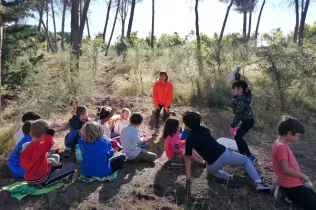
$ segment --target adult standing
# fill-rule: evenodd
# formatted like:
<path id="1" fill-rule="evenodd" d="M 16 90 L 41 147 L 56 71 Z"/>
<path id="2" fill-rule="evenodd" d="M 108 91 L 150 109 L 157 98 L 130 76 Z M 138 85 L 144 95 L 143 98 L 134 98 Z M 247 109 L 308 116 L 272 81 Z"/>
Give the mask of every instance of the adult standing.
<path id="1" fill-rule="evenodd" d="M 168 76 L 166 72 L 160 72 L 159 75 L 159 80 L 154 84 L 153 91 L 153 100 L 155 108 L 155 128 L 159 130 L 159 123 L 160 113 L 163 108 L 163 121 L 167 120 L 169 113 L 170 106 L 172 102 L 173 96 L 173 85 L 168 80 Z"/>

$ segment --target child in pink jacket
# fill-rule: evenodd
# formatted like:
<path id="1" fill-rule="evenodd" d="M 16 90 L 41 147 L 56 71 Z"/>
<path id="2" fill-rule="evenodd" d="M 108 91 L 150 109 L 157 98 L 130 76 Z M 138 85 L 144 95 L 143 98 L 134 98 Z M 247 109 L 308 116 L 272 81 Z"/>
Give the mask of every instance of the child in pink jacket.
<path id="1" fill-rule="evenodd" d="M 179 120 L 172 118 L 170 118 L 166 121 L 163 134 L 164 141 L 165 139 L 164 145 L 164 149 L 166 153 L 166 155 L 168 159 L 172 163 L 179 164 L 183 164 L 184 162 L 184 154 L 185 150 L 180 146 L 182 142 L 180 140 L 180 125 Z M 205 162 L 201 159 L 200 159 L 198 154 L 195 152 L 193 152 L 192 157 L 192 161 L 204 166 Z"/>

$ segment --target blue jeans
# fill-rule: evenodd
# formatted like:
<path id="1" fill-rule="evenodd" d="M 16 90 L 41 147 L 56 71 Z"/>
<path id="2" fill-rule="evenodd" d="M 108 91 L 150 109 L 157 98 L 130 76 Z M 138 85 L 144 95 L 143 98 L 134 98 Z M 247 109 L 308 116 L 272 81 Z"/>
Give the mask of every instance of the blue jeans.
<path id="1" fill-rule="evenodd" d="M 236 166 L 243 165 L 247 173 L 253 180 L 254 181 L 259 181 L 260 177 L 257 171 L 252 163 L 249 158 L 245 156 L 235 152 L 227 148 L 226 148 L 225 152 L 212 164 L 207 164 L 207 169 L 208 173 L 216 177 L 221 179 L 228 180 L 230 175 L 220 169 L 224 167 L 229 165 Z"/>

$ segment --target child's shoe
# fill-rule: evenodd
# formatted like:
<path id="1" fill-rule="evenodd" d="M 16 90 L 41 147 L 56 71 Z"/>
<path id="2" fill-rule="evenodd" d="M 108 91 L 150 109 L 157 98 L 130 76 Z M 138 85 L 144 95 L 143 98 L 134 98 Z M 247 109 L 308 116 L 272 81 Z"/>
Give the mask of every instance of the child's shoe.
<path id="1" fill-rule="evenodd" d="M 256 190 L 268 190 L 272 191 L 274 188 L 274 186 L 273 185 L 269 185 L 262 182 L 260 183 L 256 182 L 254 183 Z"/>

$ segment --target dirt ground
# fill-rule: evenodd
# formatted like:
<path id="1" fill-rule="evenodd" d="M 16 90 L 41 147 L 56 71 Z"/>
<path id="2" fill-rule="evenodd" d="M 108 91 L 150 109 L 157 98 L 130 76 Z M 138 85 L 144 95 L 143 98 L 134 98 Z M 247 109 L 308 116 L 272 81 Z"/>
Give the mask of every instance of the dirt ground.
<path id="1" fill-rule="evenodd" d="M 89 209 L 93 210 L 100 209 L 139 209 L 143 210 L 156 209 L 166 210 L 179 209 L 214 210 L 218 209 L 243 210 L 255 209 L 270 210 L 276 209 L 289 210 L 297 209 L 283 202 L 274 201 L 273 197 L 268 193 L 254 191 L 249 178 L 245 177 L 243 169 L 239 167 L 228 167 L 224 169 L 240 178 L 240 186 L 231 188 L 224 183 L 208 176 L 205 169 L 194 166 L 192 170 L 192 194 L 188 196 L 185 189 L 185 184 L 182 178 L 184 174 L 184 167 L 170 167 L 163 151 L 163 141 L 161 137 L 161 128 L 159 134 L 154 134 L 148 125 L 151 118 L 151 96 L 134 97 L 134 96 L 116 98 L 112 81 L 118 80 L 118 75 L 111 81 L 100 82 L 98 90 L 94 93 L 88 105 L 90 110 L 95 110 L 96 106 L 105 105 L 121 108 L 128 107 L 133 111 L 137 111 L 143 113 L 145 120 L 139 131 L 146 133 L 150 138 L 152 149 L 159 157 L 154 163 L 125 164 L 115 181 L 109 182 L 101 182 L 85 183 L 79 180 L 72 184 L 68 185 L 48 194 L 40 196 L 29 196 L 20 201 L 11 198 L 8 192 L 0 191 L 0 209 Z M 271 159 L 271 143 L 275 141 L 273 137 L 253 132 L 248 135 L 248 140 L 251 150 L 258 159 L 257 168 L 266 182 L 273 183 L 274 174 Z M 205 123 L 212 131 L 213 137 L 230 137 L 228 130 L 230 114 L 226 112 L 215 112 L 211 110 L 194 107 L 175 107 L 174 109 L 179 117 L 186 109 L 199 109 L 203 114 Z M 301 142 L 292 147 L 295 155 L 303 170 L 312 180 L 316 180 L 315 170 L 316 166 L 315 145 Z M 0 173 L 0 187 L 20 180 L 11 179 L 8 169 L 2 169 Z M 61 145 L 67 131 L 66 126 L 63 131 L 58 132 L 56 138 L 57 145 Z M 104 71 L 102 76 L 107 76 L 115 64 L 114 60 Z M 58 120 L 64 127 L 67 123 L 67 116 Z M 91 111 L 91 116 L 96 113 Z"/>

